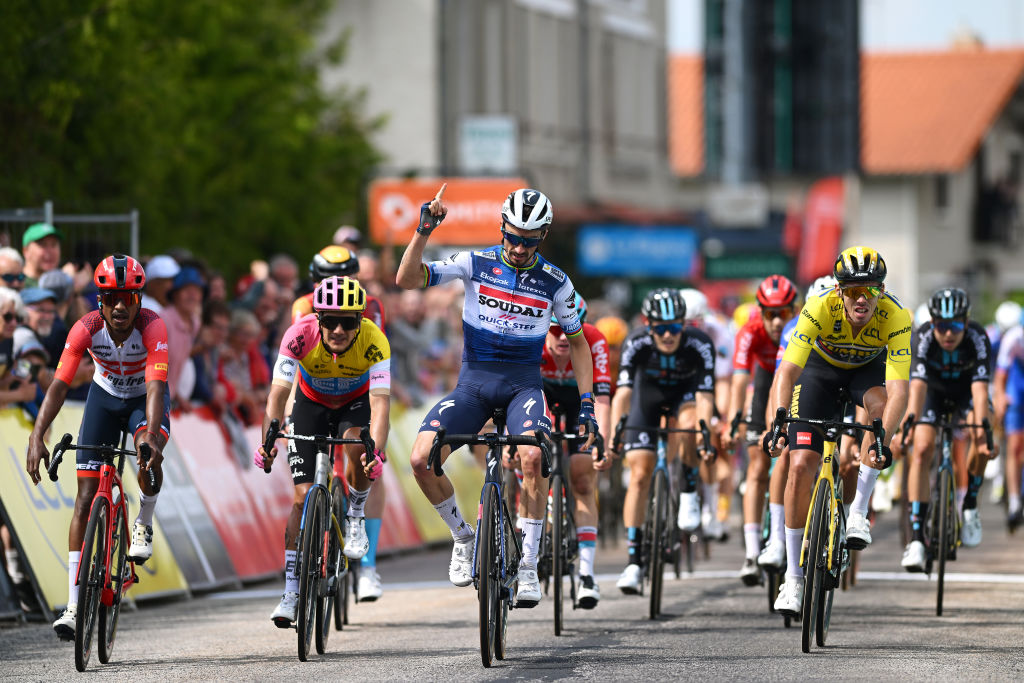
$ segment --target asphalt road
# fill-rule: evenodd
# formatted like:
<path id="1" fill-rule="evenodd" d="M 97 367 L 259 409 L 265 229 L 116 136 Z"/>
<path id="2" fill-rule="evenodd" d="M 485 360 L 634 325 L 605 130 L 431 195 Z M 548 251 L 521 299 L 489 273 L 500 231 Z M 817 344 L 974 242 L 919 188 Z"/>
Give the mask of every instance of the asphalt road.
<path id="1" fill-rule="evenodd" d="M 799 627 L 784 629 L 781 617 L 768 614 L 764 589 L 743 587 L 735 576 L 743 557 L 736 531 L 729 543 L 713 545 L 711 559 L 699 561 L 695 576 L 666 580 L 663 618 L 647 620 L 647 599 L 620 595 L 613 584 L 625 558 L 622 548 L 600 550 L 598 570 L 604 598 L 595 611 L 568 611 L 564 636 L 553 636 L 550 599 L 531 610 L 514 610 L 510 615 L 508 659 L 489 670 L 482 668 L 478 648 L 477 605 L 473 588 L 457 588 L 446 583 L 448 551 L 428 552 L 381 561 L 386 593 L 380 601 L 353 605 L 350 626 L 331 635 L 327 654 L 303 664 L 297 660 L 295 632 L 275 629 L 268 618 L 280 594 L 281 584 L 262 584 L 240 593 L 211 594 L 194 599 L 145 604 L 123 615 L 112 663 L 100 665 L 94 652 L 89 673 L 95 678 L 147 680 L 313 678 L 434 680 L 592 678 L 611 680 L 676 679 L 683 676 L 725 679 L 1023 680 L 1024 668 L 1024 531 L 1008 537 L 998 508 L 984 506 L 985 538 L 981 547 L 962 551 L 947 577 L 945 616 L 934 615 L 935 583 L 900 572 L 895 511 L 880 518 L 875 527 L 875 544 L 864 553 L 858 586 L 837 594 L 827 648 L 801 654 Z M 74 672 L 73 645 L 57 641 L 48 624 L 31 624 L 0 630 L 0 678 L 41 680 Z"/>

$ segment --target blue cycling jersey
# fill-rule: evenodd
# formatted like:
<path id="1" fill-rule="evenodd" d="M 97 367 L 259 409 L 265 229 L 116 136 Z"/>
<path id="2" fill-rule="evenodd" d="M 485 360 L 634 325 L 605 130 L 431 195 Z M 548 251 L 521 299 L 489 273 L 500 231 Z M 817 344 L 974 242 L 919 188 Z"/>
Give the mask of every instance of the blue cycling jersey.
<path id="1" fill-rule="evenodd" d="M 786 323 L 782 331 L 778 352 L 776 358 L 776 370 L 778 369 L 785 352 L 787 346 L 796 328 L 798 320 L 798 317 L 794 317 Z"/>
<path id="2" fill-rule="evenodd" d="M 567 275 L 538 254 L 530 266 L 523 268 L 512 266 L 504 259 L 502 246 L 498 245 L 482 251 L 458 252 L 444 260 L 427 264 L 427 287 L 459 279 L 465 283 L 465 300 L 463 314 L 464 346 L 463 361 L 501 362 L 540 367 L 543 345 L 554 314 L 567 336 L 580 335 L 582 330 L 575 303 L 575 290 Z"/>

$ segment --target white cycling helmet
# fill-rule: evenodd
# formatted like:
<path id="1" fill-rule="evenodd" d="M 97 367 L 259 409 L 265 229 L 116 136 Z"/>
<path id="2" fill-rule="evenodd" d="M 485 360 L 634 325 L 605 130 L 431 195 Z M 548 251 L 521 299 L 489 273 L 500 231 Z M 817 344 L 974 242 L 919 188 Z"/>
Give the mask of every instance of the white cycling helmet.
<path id="1" fill-rule="evenodd" d="M 686 306 L 686 320 L 701 319 L 708 313 L 708 299 L 703 293 L 696 289 L 692 288 L 678 290 L 685 302 Z"/>
<path id="2" fill-rule="evenodd" d="M 514 227 L 523 230 L 535 230 L 546 229 L 553 221 L 553 210 L 550 200 L 542 193 L 534 189 L 524 188 L 512 192 L 505 200 L 502 207 L 502 217 L 505 222 Z"/>
<path id="3" fill-rule="evenodd" d="M 834 288 L 836 284 L 835 278 L 830 275 L 826 275 L 818 278 L 812 283 L 807 291 L 806 299 L 809 299 L 813 296 L 822 294 Z"/>
<path id="4" fill-rule="evenodd" d="M 1003 334 L 1009 329 L 1022 321 L 1022 309 L 1021 305 L 1013 301 L 1008 300 L 1001 303 L 997 308 L 995 312 L 995 323 Z"/>
<path id="5" fill-rule="evenodd" d="M 931 321 L 931 315 L 927 303 L 921 303 L 914 312 L 914 317 L 913 319 L 915 328 L 918 328 L 925 323 Z"/>

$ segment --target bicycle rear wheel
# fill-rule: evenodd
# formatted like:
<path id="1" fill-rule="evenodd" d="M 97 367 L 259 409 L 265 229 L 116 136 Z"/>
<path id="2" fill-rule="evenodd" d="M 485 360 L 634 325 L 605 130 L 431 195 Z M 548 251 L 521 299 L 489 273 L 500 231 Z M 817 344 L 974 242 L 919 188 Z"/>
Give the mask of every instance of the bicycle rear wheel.
<path id="1" fill-rule="evenodd" d="M 561 635 L 563 624 L 563 609 L 564 577 L 566 570 L 567 552 L 565 534 L 565 494 L 564 489 L 565 481 L 559 473 L 551 477 L 552 504 L 551 508 L 552 514 L 551 520 L 552 534 L 551 539 L 552 561 L 551 577 L 553 584 L 554 622 L 554 632 L 556 636 Z"/>
<path id="2" fill-rule="evenodd" d="M 109 586 L 111 593 L 111 604 L 108 606 L 104 604 L 99 604 L 98 632 L 100 636 L 99 647 L 99 658 L 101 663 L 108 663 L 115 640 L 120 608 L 127 571 L 130 571 L 127 558 L 127 552 L 130 540 L 126 514 L 115 507 L 115 515 L 114 531 L 111 543 L 111 574 Z"/>
<path id="3" fill-rule="evenodd" d="M 825 561 L 828 529 L 827 522 L 828 498 L 831 494 L 830 488 L 823 479 L 819 485 L 813 502 L 811 524 L 808 530 L 807 549 L 805 557 L 805 586 L 802 609 L 801 640 L 802 651 L 809 654 L 818 620 L 818 612 L 824 590 L 824 571 L 820 567 Z"/>
<path id="4" fill-rule="evenodd" d="M 651 542 L 651 550 L 648 564 L 651 572 L 651 588 L 649 612 L 649 619 L 655 619 L 661 612 L 661 604 L 666 552 L 668 548 L 667 543 L 669 523 L 668 516 L 668 483 L 665 471 L 656 469 L 653 475 L 651 487 L 651 496 L 648 513 L 653 523 Z"/>
<path id="5" fill-rule="evenodd" d="M 98 613 L 106 568 L 106 543 L 109 514 L 108 501 L 103 498 L 96 498 L 93 502 L 86 528 L 78 574 L 79 595 L 75 634 L 75 659 L 76 669 L 80 672 L 85 672 L 90 657 L 94 623 Z"/>
<path id="6" fill-rule="evenodd" d="M 955 508 L 952 475 L 950 469 L 942 468 L 939 473 L 938 491 L 939 495 L 936 501 L 939 507 L 938 516 L 938 535 L 935 550 L 938 562 L 937 585 L 936 616 L 942 616 L 943 612 L 944 586 L 944 579 L 947 559 L 952 550 L 953 522 L 951 515 L 955 513 Z"/>
<path id="7" fill-rule="evenodd" d="M 314 631 L 317 623 L 317 614 L 320 610 L 319 601 L 324 535 L 324 527 L 320 507 L 326 505 L 326 501 L 321 501 L 322 491 L 314 485 L 307 498 L 302 526 L 301 543 L 301 553 L 297 559 L 299 566 L 300 585 L 296 626 L 297 634 L 298 656 L 301 661 L 307 661 Z"/>
<path id="8" fill-rule="evenodd" d="M 336 603 L 341 592 L 341 584 L 348 578 L 342 571 L 345 560 L 342 554 L 342 541 L 339 533 L 334 529 L 338 519 L 325 508 L 321 513 L 325 529 L 325 556 L 323 560 L 324 571 L 321 576 L 321 587 L 316 618 L 316 648 L 318 653 L 324 654 L 330 633 L 332 610 L 336 609 Z"/>
<path id="9" fill-rule="evenodd" d="M 500 519 L 496 487 L 486 483 L 478 531 L 477 548 L 477 563 L 480 643 L 481 655 L 483 666 L 488 668 L 492 665 L 499 621 L 501 582 L 501 573 L 498 567 L 500 560 L 499 546 L 501 533 L 498 523 Z"/>
<path id="10" fill-rule="evenodd" d="M 343 567 L 345 571 L 341 575 L 336 585 L 334 611 L 333 617 L 335 630 L 341 631 L 348 622 L 348 609 L 349 585 L 351 569 L 347 559 L 342 556 Z M 344 488 L 339 477 L 333 477 L 331 484 L 331 501 L 333 514 L 339 521 L 344 520 L 347 504 Z M 342 549 L 345 543 L 342 538 Z"/>

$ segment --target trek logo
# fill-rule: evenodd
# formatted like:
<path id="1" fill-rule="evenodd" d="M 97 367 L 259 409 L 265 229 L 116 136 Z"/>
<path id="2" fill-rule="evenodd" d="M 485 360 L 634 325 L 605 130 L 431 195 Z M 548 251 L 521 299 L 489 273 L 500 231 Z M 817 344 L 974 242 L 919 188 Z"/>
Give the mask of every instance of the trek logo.
<path id="1" fill-rule="evenodd" d="M 812 445 L 812 434 L 809 432 L 798 432 L 796 440 L 797 445 Z"/>
<path id="2" fill-rule="evenodd" d="M 536 399 L 531 398 L 526 402 L 524 404 L 524 409 L 527 415 L 529 415 L 532 408 L 536 403 Z M 523 425 L 526 426 L 528 425 Z"/>
<path id="3" fill-rule="evenodd" d="M 439 414 L 441 414 L 447 409 L 454 406 L 455 402 L 454 400 L 445 400 L 440 403 Z"/>

